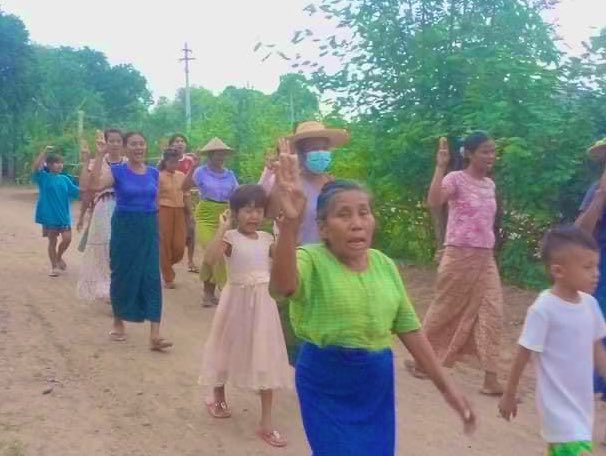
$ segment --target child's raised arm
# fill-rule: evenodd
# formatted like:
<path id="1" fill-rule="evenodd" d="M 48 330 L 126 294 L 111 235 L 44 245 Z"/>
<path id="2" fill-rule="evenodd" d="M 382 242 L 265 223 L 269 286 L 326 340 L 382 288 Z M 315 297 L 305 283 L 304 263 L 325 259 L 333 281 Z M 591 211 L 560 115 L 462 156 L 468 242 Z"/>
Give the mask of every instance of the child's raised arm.
<path id="1" fill-rule="evenodd" d="M 52 151 L 53 147 L 51 146 L 46 146 L 33 161 L 32 164 L 32 172 L 35 172 L 40 170 L 44 164 L 44 162 L 48 154 Z"/>
<path id="2" fill-rule="evenodd" d="M 225 233 L 230 229 L 231 219 L 230 211 L 228 210 L 220 215 L 219 226 L 215 235 L 215 236 L 207 248 L 204 255 L 204 262 L 210 266 L 212 266 L 218 263 L 224 255 L 230 256 L 231 246 L 224 241 Z"/>
<path id="3" fill-rule="evenodd" d="M 518 346 L 518 350 L 507 383 L 504 393 L 499 403 L 499 411 L 502 417 L 509 421 L 513 417 L 517 417 L 517 390 L 521 376 L 530 358 L 532 351 L 522 346 Z"/>

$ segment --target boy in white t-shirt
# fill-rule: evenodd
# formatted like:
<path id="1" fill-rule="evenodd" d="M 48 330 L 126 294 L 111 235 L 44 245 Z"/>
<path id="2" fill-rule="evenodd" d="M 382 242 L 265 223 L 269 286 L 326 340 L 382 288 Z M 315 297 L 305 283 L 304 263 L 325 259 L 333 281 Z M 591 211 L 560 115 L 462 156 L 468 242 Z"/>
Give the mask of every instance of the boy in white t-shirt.
<path id="1" fill-rule="evenodd" d="M 519 341 L 519 347 L 504 394 L 499 404 L 500 414 L 507 420 L 517 415 L 517 403 L 516 392 L 520 378 L 529 358 L 533 353 L 537 375 L 536 399 L 542 426 L 542 435 L 548 444 L 548 456 L 583 456 L 592 454 L 592 435 L 594 408 L 593 385 L 594 358 L 599 371 L 604 375 L 606 367 L 606 352 L 600 340 L 606 335 L 606 325 L 596 300 L 589 294 L 595 289 L 598 279 L 599 250 L 594 238 L 576 225 L 551 229 L 544 238 L 542 248 L 542 258 L 553 281 L 552 289 L 543 291 L 528 311 L 524 328 Z"/>

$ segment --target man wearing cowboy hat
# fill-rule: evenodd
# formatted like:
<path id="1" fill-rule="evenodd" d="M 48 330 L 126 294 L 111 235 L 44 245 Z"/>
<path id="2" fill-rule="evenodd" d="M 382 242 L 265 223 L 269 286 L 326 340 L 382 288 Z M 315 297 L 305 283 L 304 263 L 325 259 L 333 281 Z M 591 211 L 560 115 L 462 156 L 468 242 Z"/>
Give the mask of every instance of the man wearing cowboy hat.
<path id="1" fill-rule="evenodd" d="M 300 123 L 296 128 L 295 133 L 281 141 L 280 153 L 294 153 L 298 155 L 301 168 L 301 175 L 307 199 L 307 206 L 299 233 L 299 244 L 304 245 L 321 241 L 316 220 L 317 198 L 323 186 L 333 179 L 328 170 L 332 162 L 332 150 L 345 144 L 349 141 L 350 137 L 346 130 L 340 129 L 327 128 L 319 121 L 306 121 Z M 275 213 L 279 211 L 272 200 L 273 212 L 270 208 L 270 213 Z"/>
<path id="2" fill-rule="evenodd" d="M 284 139 L 280 140 L 279 153 L 296 153 L 299 158 L 303 187 L 307 200 L 307 204 L 299 231 L 298 242 L 302 245 L 321 242 L 317 221 L 317 199 L 324 185 L 334 179 L 328 172 L 332 159 L 332 149 L 339 147 L 347 143 L 350 138 L 346 130 L 326 128 L 321 122 L 313 121 L 304 121 L 297 126 L 294 134 Z M 290 322 L 288 306 L 280 306 L 280 314 L 288 351 L 289 361 L 293 366 L 298 355 L 300 342 L 295 335 Z M 279 213 L 280 209 L 276 203 L 276 195 L 272 194 L 270 198 L 269 217 L 274 217 Z"/>

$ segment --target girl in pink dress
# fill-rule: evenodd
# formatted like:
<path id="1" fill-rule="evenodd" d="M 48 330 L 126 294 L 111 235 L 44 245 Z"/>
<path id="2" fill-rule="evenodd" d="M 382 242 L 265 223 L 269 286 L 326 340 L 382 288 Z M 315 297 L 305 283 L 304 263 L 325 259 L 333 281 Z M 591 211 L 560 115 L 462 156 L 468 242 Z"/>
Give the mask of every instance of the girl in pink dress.
<path id="1" fill-rule="evenodd" d="M 292 372 L 288 362 L 286 347 L 276 302 L 269 295 L 270 266 L 274 241 L 273 236 L 260 230 L 264 217 L 267 195 L 260 185 L 245 185 L 238 188 L 230 199 L 230 210 L 221 215 L 219 230 L 205 253 L 205 260 L 210 266 L 224 257 L 227 265 L 228 275 L 204 350 L 201 383 L 213 387 L 213 398 L 206 401 L 208 411 L 214 418 L 228 418 L 232 415 L 226 401 L 225 386 L 227 382 L 236 387 L 247 388 L 260 392 L 261 404 L 261 417 L 258 436 L 272 446 L 286 446 L 286 439 L 273 427 L 271 414 L 273 395 L 273 390 L 292 386 Z M 237 229 L 230 229 L 232 215 L 237 225 Z"/>

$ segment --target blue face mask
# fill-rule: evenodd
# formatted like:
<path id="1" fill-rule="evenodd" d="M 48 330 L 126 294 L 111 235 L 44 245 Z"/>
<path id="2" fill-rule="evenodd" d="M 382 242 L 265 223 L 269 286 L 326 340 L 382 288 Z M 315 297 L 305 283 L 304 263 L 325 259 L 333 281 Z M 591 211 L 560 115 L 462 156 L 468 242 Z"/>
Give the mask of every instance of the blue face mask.
<path id="1" fill-rule="evenodd" d="M 317 151 L 312 151 L 307 153 L 305 163 L 306 168 L 311 172 L 315 174 L 321 174 L 325 172 L 330 166 L 332 162 L 332 155 L 330 151 L 319 150 Z"/>

